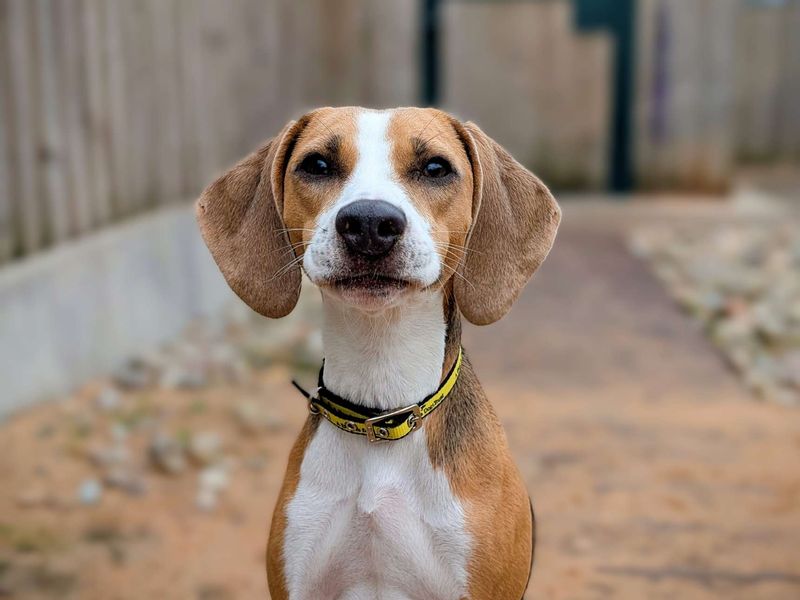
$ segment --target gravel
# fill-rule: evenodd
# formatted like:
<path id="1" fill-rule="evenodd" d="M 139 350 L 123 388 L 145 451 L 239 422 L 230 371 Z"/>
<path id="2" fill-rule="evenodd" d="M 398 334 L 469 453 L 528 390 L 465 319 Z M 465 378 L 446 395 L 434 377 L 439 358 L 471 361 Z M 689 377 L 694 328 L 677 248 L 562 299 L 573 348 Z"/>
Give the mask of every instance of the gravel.
<path id="1" fill-rule="evenodd" d="M 277 385 L 287 385 L 291 375 L 320 364 L 319 338 L 308 339 L 312 331 L 306 318 L 284 320 L 277 324 L 245 311 L 237 310 L 227 314 L 194 322 L 180 337 L 162 347 L 128 360 L 103 380 L 87 383 L 85 391 L 58 405 L 61 417 L 40 430 L 39 441 L 51 446 L 65 439 L 67 452 L 59 452 L 59 460 L 70 461 L 78 468 L 75 477 L 58 481 L 48 473 L 36 473 L 31 485 L 20 490 L 14 497 L 17 506 L 28 510 L 100 506 L 105 495 L 123 495 L 133 500 L 151 494 L 157 496 L 165 490 L 185 490 L 185 501 L 204 511 L 213 511 L 234 477 L 233 465 L 242 465 L 244 474 L 262 470 L 268 461 L 263 444 L 267 437 L 286 428 L 283 419 L 271 406 Z M 313 305 L 297 311 L 317 310 Z M 168 477 L 153 477 L 154 472 Z"/>
<path id="2" fill-rule="evenodd" d="M 264 401 L 256 399 L 246 399 L 237 403 L 233 410 L 234 417 L 244 432 L 250 434 L 255 434 L 278 431 L 282 429 L 285 424 L 277 414 L 270 410 Z"/>
<path id="3" fill-rule="evenodd" d="M 717 226 L 711 229 L 686 226 L 651 228 L 637 232 L 631 240 L 632 251 L 650 262 L 655 272 L 683 308 L 702 321 L 710 338 L 747 385 L 761 398 L 791 406 L 800 406 L 800 223 L 793 221 L 777 225 L 731 224 Z"/>
<path id="4" fill-rule="evenodd" d="M 220 458 L 222 450 L 222 439 L 219 433 L 212 431 L 204 431 L 192 434 L 188 447 L 188 453 L 191 459 L 201 465 L 208 465 Z"/>
<path id="5" fill-rule="evenodd" d="M 152 464 L 163 473 L 171 475 L 176 475 L 185 471 L 187 467 L 187 461 L 183 446 L 178 440 L 163 432 L 157 432 L 152 438 L 149 445 L 149 455 Z"/>
<path id="6" fill-rule="evenodd" d="M 77 491 L 78 501 L 83 505 L 94 505 L 99 503 L 103 494 L 103 485 L 99 480 L 92 478 L 82 481 Z"/>

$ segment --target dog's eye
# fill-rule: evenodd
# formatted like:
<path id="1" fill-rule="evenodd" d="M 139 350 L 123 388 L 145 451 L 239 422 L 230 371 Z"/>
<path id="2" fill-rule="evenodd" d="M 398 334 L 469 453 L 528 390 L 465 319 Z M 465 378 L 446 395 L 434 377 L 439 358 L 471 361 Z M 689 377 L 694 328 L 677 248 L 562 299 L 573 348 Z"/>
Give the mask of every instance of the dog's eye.
<path id="1" fill-rule="evenodd" d="M 332 171 L 330 164 L 323 156 L 317 153 L 314 153 L 304 158 L 299 166 L 299 170 L 308 174 L 322 176 L 330 175 Z"/>
<path id="2" fill-rule="evenodd" d="M 449 162 L 443 158 L 439 157 L 434 157 L 426 163 L 423 170 L 423 174 L 427 177 L 437 179 L 445 177 L 452 172 L 452 168 Z"/>

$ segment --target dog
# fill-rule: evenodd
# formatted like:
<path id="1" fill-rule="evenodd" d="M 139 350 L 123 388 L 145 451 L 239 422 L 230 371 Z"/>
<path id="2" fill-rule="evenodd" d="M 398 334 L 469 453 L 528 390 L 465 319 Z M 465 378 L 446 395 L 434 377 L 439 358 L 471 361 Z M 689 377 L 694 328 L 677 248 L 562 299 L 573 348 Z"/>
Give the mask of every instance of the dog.
<path id="1" fill-rule="evenodd" d="M 562 213 L 548 188 L 475 125 L 433 108 L 369 109 L 348 107 L 317 109 L 286 125 L 281 132 L 210 185 L 195 204 L 202 235 L 224 277 L 240 298 L 261 315 L 277 319 L 290 313 L 298 300 L 303 272 L 322 291 L 324 361 L 318 388 L 308 394 L 309 416 L 293 447 L 272 519 L 266 558 L 268 585 L 272 600 L 463 599 L 519 600 L 528 586 L 534 554 L 535 524 L 530 498 L 510 454 L 502 427 L 461 347 L 461 315 L 475 325 L 488 325 L 505 315 L 553 244 Z"/>

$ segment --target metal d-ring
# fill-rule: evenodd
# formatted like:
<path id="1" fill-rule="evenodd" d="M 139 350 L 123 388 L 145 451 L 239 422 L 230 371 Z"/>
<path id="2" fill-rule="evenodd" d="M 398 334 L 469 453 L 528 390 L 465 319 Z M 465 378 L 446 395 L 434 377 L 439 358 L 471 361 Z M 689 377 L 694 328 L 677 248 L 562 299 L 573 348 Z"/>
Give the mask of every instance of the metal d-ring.
<path id="1" fill-rule="evenodd" d="M 415 414 L 410 414 L 407 420 L 407 423 L 412 431 L 416 429 L 418 426 L 420 422 L 420 417 L 419 417 Z"/>

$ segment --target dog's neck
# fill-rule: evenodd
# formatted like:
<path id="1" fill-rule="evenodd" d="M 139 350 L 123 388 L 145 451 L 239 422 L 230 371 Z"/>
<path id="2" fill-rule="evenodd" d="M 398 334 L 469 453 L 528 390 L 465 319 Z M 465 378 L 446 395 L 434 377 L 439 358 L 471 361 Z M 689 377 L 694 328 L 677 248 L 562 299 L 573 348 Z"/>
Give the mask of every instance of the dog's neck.
<path id="1" fill-rule="evenodd" d="M 368 314 L 346 305 L 330 297 L 324 297 L 323 349 L 325 358 L 324 385 L 333 392 L 354 402 L 373 408 L 388 410 L 399 408 L 418 402 L 438 388 L 444 368 L 451 359 L 454 328 L 460 339 L 460 328 L 449 327 L 451 312 L 444 303 L 442 291 L 422 293 L 409 303 L 375 314 Z M 460 341 L 456 339 L 455 346 L 456 352 Z"/>

